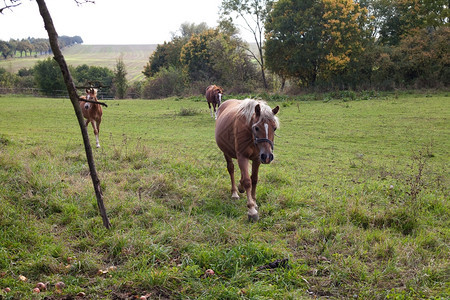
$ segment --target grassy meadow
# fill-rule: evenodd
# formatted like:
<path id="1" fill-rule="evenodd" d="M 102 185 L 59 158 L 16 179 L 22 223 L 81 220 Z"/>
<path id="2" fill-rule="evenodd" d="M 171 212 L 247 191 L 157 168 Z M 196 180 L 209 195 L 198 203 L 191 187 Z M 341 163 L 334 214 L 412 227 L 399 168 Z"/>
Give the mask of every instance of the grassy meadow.
<path id="1" fill-rule="evenodd" d="M 239 200 L 231 200 L 229 177 L 224 159 L 214 140 L 214 122 L 203 97 L 179 98 L 147 101 L 139 100 L 107 101 L 100 130 L 100 148 L 93 150 L 112 229 L 103 228 L 90 178 L 79 127 L 69 100 L 0 95 L 0 299 L 208 299 L 449 299 L 449 244 L 450 238 L 449 200 L 450 99 L 448 93 L 403 93 L 347 98 L 312 95 L 284 99 L 268 98 L 270 106 L 280 105 L 280 125 L 275 142 L 273 164 L 261 166 L 257 191 L 260 219 L 257 223 L 248 223 L 245 195 Z M 35 294 L 32 290 L 38 282 L 47 283 L 47 290 Z M 289 260 L 275 268 L 263 267 L 279 259 Z M 93 148 L 96 140 L 89 126 Z M 58 288 L 57 282 L 64 282 L 65 288 Z M 214 275 L 205 274 L 208 269 L 213 269 Z"/>
<path id="2" fill-rule="evenodd" d="M 63 54 L 68 65 L 76 66 L 84 64 L 92 66 L 106 67 L 114 71 L 118 58 L 122 58 L 126 67 L 127 75 L 127 79 L 131 82 L 145 78 L 142 72 L 150 57 L 157 45 L 153 44 L 149 45 L 88 45 L 80 44 L 62 49 Z M 37 61 L 42 61 L 49 56 L 32 57 L 28 57 L 0 60 L 0 66 L 10 72 L 15 73 L 22 68 L 31 68 L 35 65 Z"/>

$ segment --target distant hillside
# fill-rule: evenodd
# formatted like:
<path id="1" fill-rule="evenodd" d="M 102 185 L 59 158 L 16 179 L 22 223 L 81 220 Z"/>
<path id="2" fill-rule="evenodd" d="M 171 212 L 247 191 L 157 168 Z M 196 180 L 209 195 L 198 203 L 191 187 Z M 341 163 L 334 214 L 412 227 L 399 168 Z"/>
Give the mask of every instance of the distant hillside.
<path id="1" fill-rule="evenodd" d="M 157 44 L 145 45 L 87 45 L 82 44 L 63 48 L 63 54 L 68 65 L 76 66 L 84 64 L 107 67 L 114 71 L 117 59 L 122 58 L 126 66 L 127 77 L 130 82 L 144 77 L 142 73 L 144 67 L 148 61 L 149 57 L 156 48 Z M 40 56 L 36 57 L 20 58 L 4 60 L 0 60 L 0 66 L 11 72 L 15 73 L 20 69 L 25 67 L 28 68 L 32 67 L 37 61 L 45 59 L 48 56 Z"/>

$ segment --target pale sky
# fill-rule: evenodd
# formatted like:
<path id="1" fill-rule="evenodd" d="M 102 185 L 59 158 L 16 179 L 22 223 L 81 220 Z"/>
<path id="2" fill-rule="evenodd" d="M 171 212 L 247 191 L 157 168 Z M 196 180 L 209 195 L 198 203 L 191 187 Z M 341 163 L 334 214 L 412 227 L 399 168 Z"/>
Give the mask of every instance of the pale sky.
<path id="1" fill-rule="evenodd" d="M 198 24 L 204 22 L 211 27 L 218 26 L 219 10 L 222 0 L 95 0 L 95 4 L 87 3 L 78 7 L 74 0 L 45 0 L 59 36 L 81 36 L 85 44 L 160 44 L 166 41 L 170 41 L 173 33 L 178 33 L 181 24 L 185 22 Z M 6 41 L 31 37 L 38 38 L 49 38 L 44 28 L 44 24 L 36 2 L 32 0 L 22 0 L 22 4 L 9 10 L 5 9 L 0 16 L 0 40 Z M 246 40 L 250 42 L 251 38 L 241 35 Z M 0 1 L 0 7 L 3 7 L 3 1 Z M 246 32 L 241 29 L 242 34 Z"/>

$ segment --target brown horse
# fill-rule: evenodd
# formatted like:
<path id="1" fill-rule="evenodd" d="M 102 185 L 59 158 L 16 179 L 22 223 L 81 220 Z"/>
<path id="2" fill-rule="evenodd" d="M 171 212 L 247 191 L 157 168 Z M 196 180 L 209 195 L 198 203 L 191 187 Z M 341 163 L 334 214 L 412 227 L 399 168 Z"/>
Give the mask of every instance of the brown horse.
<path id="1" fill-rule="evenodd" d="M 216 104 L 218 108 L 219 106 L 220 108 L 223 93 L 223 89 L 219 86 L 213 85 L 211 85 L 207 87 L 206 92 L 206 97 L 210 111 L 211 115 L 212 118 L 213 116 L 211 108 L 211 103 L 213 106 L 215 119 L 217 119 Z"/>
<path id="2" fill-rule="evenodd" d="M 245 188 L 247 197 L 248 217 L 250 221 L 257 221 L 259 217 L 258 214 L 256 200 L 256 187 L 258 179 L 258 170 L 261 163 L 268 164 L 273 160 L 273 147 L 274 133 L 279 125 L 278 118 L 275 116 L 279 110 L 279 105 L 272 109 L 263 101 L 249 99 L 243 100 L 238 100 L 232 99 L 224 102 L 218 110 L 216 123 L 215 134 L 216 143 L 224 154 L 227 163 L 227 167 L 231 180 L 231 190 L 233 199 L 239 199 L 238 190 L 236 187 L 234 177 L 234 165 L 232 159 L 237 159 L 241 173 L 241 177 L 239 186 L 239 190 L 242 194 Z M 251 177 L 249 177 L 249 161 L 252 161 L 252 172 Z"/>
<path id="3" fill-rule="evenodd" d="M 86 127 L 90 122 L 93 128 L 96 139 L 96 147 L 98 148 L 100 147 L 99 140 L 99 132 L 102 115 L 102 108 L 100 104 L 91 103 L 91 102 L 80 101 L 80 105 L 83 115 L 86 120 Z M 86 90 L 86 96 L 81 96 L 80 98 L 92 101 L 98 101 L 97 96 L 97 90 L 92 88 Z"/>

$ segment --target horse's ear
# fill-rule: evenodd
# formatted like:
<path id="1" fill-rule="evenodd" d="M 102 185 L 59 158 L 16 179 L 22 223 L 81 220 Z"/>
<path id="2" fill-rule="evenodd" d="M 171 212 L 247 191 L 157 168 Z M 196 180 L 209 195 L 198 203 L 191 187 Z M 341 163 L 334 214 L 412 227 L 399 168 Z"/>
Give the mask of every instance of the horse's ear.
<path id="1" fill-rule="evenodd" d="M 260 117 L 261 111 L 261 109 L 259 104 L 258 103 L 255 107 L 255 112 L 257 117 Z"/>
<path id="2" fill-rule="evenodd" d="M 272 111 L 275 116 L 277 114 L 279 110 L 279 106 L 276 106 Z"/>

